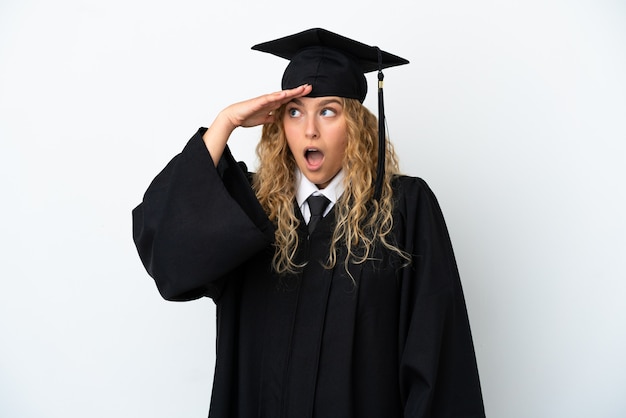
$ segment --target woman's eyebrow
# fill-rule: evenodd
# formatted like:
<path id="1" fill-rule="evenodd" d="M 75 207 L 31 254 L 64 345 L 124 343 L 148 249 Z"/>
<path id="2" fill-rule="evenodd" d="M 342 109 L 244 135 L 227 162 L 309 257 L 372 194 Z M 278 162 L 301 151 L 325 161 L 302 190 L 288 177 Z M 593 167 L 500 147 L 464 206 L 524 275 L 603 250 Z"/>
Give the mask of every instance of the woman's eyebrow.
<path id="1" fill-rule="evenodd" d="M 321 101 L 318 105 L 320 107 L 325 106 L 329 104 L 336 104 L 341 105 L 341 104 L 340 100 L 336 99 L 332 98 L 334 99 L 329 99 Z M 290 102 L 295 104 L 299 106 L 304 106 L 304 104 L 299 98 L 295 98 L 290 101 Z"/>
<path id="2" fill-rule="evenodd" d="M 337 104 L 341 105 L 341 102 L 337 99 L 327 99 L 329 100 L 325 100 L 321 102 L 320 101 L 320 106 L 325 106 L 329 104 Z"/>

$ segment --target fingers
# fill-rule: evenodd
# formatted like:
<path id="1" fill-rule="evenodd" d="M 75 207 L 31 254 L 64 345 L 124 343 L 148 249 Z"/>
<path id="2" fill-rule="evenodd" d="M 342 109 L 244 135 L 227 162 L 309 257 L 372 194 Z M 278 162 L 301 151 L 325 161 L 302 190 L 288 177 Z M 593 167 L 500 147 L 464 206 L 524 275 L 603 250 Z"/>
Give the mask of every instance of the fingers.
<path id="1" fill-rule="evenodd" d="M 262 109 L 270 109 L 268 112 L 268 116 L 273 118 L 274 112 L 282 105 L 289 102 L 295 98 L 304 96 L 310 93 L 312 89 L 312 85 L 307 84 L 291 89 L 283 90 L 259 97 L 263 102 L 261 106 Z"/>
<path id="2" fill-rule="evenodd" d="M 300 97 L 308 95 L 312 90 L 312 86 L 309 84 L 305 84 L 300 86 L 293 89 L 287 90 L 285 90 L 286 94 L 286 97 L 290 100 L 297 97 Z"/>
<path id="3" fill-rule="evenodd" d="M 268 99 L 268 103 L 277 104 L 279 106 L 297 97 L 301 97 L 306 95 L 310 93 L 312 89 L 312 86 L 308 84 L 305 84 L 298 87 L 291 89 L 284 90 L 269 94 L 265 97 Z"/>
<path id="4" fill-rule="evenodd" d="M 293 95 L 292 97 L 304 96 L 310 93 L 313 87 L 309 84 L 304 84 L 300 86 L 292 89 L 287 90 L 283 90 L 289 95 Z"/>
<path id="5" fill-rule="evenodd" d="M 224 111 L 231 122 L 234 126 L 241 126 L 248 127 L 275 121 L 275 111 L 282 105 L 298 97 L 304 96 L 310 93 L 312 89 L 311 85 L 306 84 L 292 89 L 283 90 L 267 94 L 251 99 L 231 105 L 227 108 Z"/>

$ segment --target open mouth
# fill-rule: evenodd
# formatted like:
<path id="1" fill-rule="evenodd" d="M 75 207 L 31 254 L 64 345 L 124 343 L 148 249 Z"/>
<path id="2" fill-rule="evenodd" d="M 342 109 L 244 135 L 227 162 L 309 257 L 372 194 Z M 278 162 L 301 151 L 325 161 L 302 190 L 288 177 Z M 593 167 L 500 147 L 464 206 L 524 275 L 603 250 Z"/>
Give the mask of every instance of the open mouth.
<path id="1" fill-rule="evenodd" d="M 305 150 L 304 156 L 310 168 L 316 168 L 320 166 L 323 161 L 324 157 L 323 152 L 315 148 L 309 148 Z"/>

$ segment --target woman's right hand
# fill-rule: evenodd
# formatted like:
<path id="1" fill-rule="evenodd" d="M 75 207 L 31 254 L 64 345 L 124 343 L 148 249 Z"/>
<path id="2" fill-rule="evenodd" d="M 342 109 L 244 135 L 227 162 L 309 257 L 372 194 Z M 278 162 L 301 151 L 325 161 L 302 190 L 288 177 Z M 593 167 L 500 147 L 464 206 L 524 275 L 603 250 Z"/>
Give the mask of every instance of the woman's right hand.
<path id="1" fill-rule="evenodd" d="M 295 88 L 267 94 L 233 104 L 222 110 L 207 131 L 203 134 L 203 139 L 215 165 L 217 166 L 232 131 L 238 127 L 251 127 L 274 122 L 275 118 L 274 111 L 284 104 L 295 98 L 304 96 L 310 93 L 312 89 L 311 85 L 306 84 Z"/>
<path id="2" fill-rule="evenodd" d="M 267 94 L 231 105 L 226 108 L 221 112 L 220 116 L 226 117 L 233 126 L 233 129 L 237 127 L 251 127 L 274 122 L 274 113 L 279 107 L 295 98 L 307 95 L 311 92 L 312 88 L 310 85 L 306 84 L 296 88 Z"/>

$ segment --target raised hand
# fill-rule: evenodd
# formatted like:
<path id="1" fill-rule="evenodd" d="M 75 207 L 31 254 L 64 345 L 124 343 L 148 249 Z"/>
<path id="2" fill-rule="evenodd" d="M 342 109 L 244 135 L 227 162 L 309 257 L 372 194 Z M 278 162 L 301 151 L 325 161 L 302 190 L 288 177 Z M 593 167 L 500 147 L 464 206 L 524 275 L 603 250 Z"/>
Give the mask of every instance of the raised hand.
<path id="1" fill-rule="evenodd" d="M 251 99 L 230 105 L 222 111 L 220 116 L 226 117 L 234 127 L 250 127 L 272 122 L 274 121 L 274 117 L 273 112 L 283 104 L 288 102 L 294 98 L 303 96 L 310 93 L 312 87 L 309 85 L 303 85 L 293 89 L 280 91 L 264 95 Z"/>
<path id="2" fill-rule="evenodd" d="M 238 127 L 251 127 L 273 122 L 275 117 L 273 112 L 283 104 L 295 98 L 304 96 L 310 93 L 312 89 L 311 85 L 306 84 L 296 88 L 267 94 L 230 105 L 219 113 L 213 123 L 203 135 L 203 139 L 215 165 L 217 165 L 232 131 Z"/>

